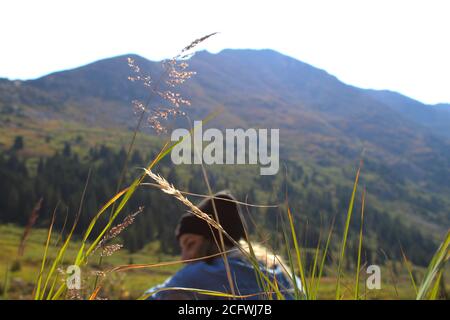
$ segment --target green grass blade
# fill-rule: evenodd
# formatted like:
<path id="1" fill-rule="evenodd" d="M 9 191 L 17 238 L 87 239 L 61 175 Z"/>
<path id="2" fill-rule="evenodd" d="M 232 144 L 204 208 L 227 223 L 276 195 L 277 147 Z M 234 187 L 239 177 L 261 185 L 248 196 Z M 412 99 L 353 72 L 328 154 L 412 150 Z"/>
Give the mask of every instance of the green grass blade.
<path id="1" fill-rule="evenodd" d="M 311 276 L 309 288 L 310 288 L 310 299 L 314 299 L 314 296 L 313 289 L 311 289 L 315 287 L 316 276 L 318 265 L 320 250 L 322 239 L 322 228 L 319 233 L 319 236 L 316 248 L 315 248 L 313 265 L 310 272 Z"/>
<path id="2" fill-rule="evenodd" d="M 315 290 L 314 288 L 313 298 L 316 299 L 317 297 L 319 287 L 322 276 L 325 263 L 328 252 L 329 246 L 333 232 L 335 219 L 333 218 L 328 235 L 321 261 L 318 275 L 316 281 Z"/>
<path id="3" fill-rule="evenodd" d="M 109 229 L 118 215 L 144 179 L 146 175 L 145 172 L 130 185 L 130 186 L 114 196 L 97 214 L 90 224 L 84 236 L 82 246 L 78 253 L 75 264 L 80 265 L 84 260 L 97 246 L 103 236 Z M 122 195 L 123 197 L 118 207 L 110 217 L 108 224 L 103 229 L 92 244 L 87 250 L 85 254 L 84 252 L 85 244 L 95 225 L 99 218 L 106 210 L 110 206 L 114 204 Z M 178 141 L 169 146 L 167 149 L 168 141 L 164 146 L 154 160 L 147 166 L 147 170 L 151 169 L 169 153 L 177 144 L 181 143 L 185 137 L 183 137 Z M 206 117 L 202 122 L 202 124 L 210 121 L 219 114 L 222 110 L 216 110 Z M 197 128 L 193 128 L 191 132 Z"/>
<path id="4" fill-rule="evenodd" d="M 106 204 L 101 209 L 92 220 L 84 235 L 83 240 L 74 263 L 75 265 L 79 266 L 85 262 L 87 257 L 93 252 L 105 233 L 109 230 L 115 219 L 129 200 L 145 177 L 147 175 L 144 173 L 129 186 L 117 194 Z M 107 225 L 102 230 L 94 241 L 85 252 L 87 240 L 101 215 L 122 196 L 123 197 L 119 205 L 110 218 Z M 149 170 L 160 161 L 179 143 L 185 138 L 183 138 L 166 149 L 168 144 L 167 142 L 160 152 L 147 168 Z M 65 290 L 65 282 L 59 288 L 52 299 L 58 299 Z M 222 111 L 218 110 L 207 116 L 202 122 L 207 122 L 211 120 Z"/>
<path id="5" fill-rule="evenodd" d="M 361 257 L 363 238 L 363 228 L 364 218 L 365 198 L 366 191 L 365 188 L 362 195 L 361 216 L 360 231 L 359 236 L 358 253 L 356 271 L 355 296 L 355 300 L 359 300 L 359 281 L 360 275 L 361 261 Z"/>
<path id="6" fill-rule="evenodd" d="M 303 265 L 301 257 L 301 253 L 300 248 L 298 244 L 297 237 L 294 224 L 292 215 L 289 206 L 287 206 L 287 210 L 289 221 L 294 247 L 296 253 L 297 263 L 299 269 L 301 282 L 302 282 L 302 286 L 305 294 L 306 299 L 309 299 L 308 289 Z"/>
<path id="7" fill-rule="evenodd" d="M 436 279 L 432 288 L 430 291 L 429 300 L 435 300 L 438 298 L 441 281 L 443 272 L 443 269 L 441 269 L 436 277 Z"/>
<path id="8" fill-rule="evenodd" d="M 41 299 L 43 299 L 45 292 L 50 281 L 60 262 L 64 256 L 71 239 L 74 233 L 76 227 L 78 223 L 79 217 L 80 217 L 84 201 L 91 174 L 91 170 L 90 168 L 82 194 L 78 211 L 77 216 L 76 216 L 71 230 L 66 240 L 59 251 L 57 256 L 51 267 L 46 279 L 44 287 L 42 291 L 42 295 Z M 59 295 L 64 291 L 65 282 L 60 288 L 56 294 Z"/>
<path id="9" fill-rule="evenodd" d="M 360 173 L 362 164 L 362 160 L 358 169 L 354 183 L 353 188 L 352 194 L 348 210 L 347 215 L 341 247 L 340 255 L 339 259 L 337 276 L 336 293 L 336 300 L 340 300 L 341 296 L 341 291 L 340 293 L 341 285 L 340 287 L 341 282 L 342 264 L 344 259 L 347 240 L 350 223 L 354 205 L 354 201 L 356 194 Z"/>
<path id="10" fill-rule="evenodd" d="M 248 244 L 249 248 L 249 254 L 255 262 L 256 261 L 257 261 L 257 258 L 251 242 L 250 239 L 247 226 L 245 222 L 241 216 L 241 221 L 244 227 L 244 230 L 245 238 Z M 255 273 L 258 285 L 264 292 L 268 291 L 268 289 L 262 277 L 260 276 L 261 272 L 259 265 L 259 263 L 257 263 L 256 266 Z"/>
<path id="11" fill-rule="evenodd" d="M 42 279 L 45 267 L 46 262 L 47 260 L 48 250 L 50 243 L 52 231 L 54 225 L 56 212 L 56 208 L 53 214 L 52 219 L 48 230 L 46 244 L 45 243 L 44 255 L 41 264 L 40 273 L 39 271 L 38 278 L 36 284 L 35 291 L 35 295 L 34 299 L 37 300 L 41 299 L 41 293 Z M 43 296 L 45 288 L 45 286 L 44 289 L 42 293 Z"/>
<path id="12" fill-rule="evenodd" d="M 58 266 L 62 260 L 65 254 L 70 242 L 76 227 L 77 221 L 75 221 L 69 234 L 67 238 L 61 247 L 51 267 L 46 279 L 41 299 L 43 298 L 43 295 L 49 283 L 52 276 L 56 270 Z M 58 290 L 58 295 L 62 293 L 63 292 Z M 66 284 L 64 283 L 63 287 Z"/>
<path id="13" fill-rule="evenodd" d="M 450 230 L 448 230 L 446 236 L 444 240 L 439 247 L 432 259 L 428 267 L 428 268 L 418 292 L 416 299 L 418 300 L 425 299 L 427 293 L 433 281 L 449 257 L 450 234 Z"/>
<path id="14" fill-rule="evenodd" d="M 301 296 L 296 279 L 294 262 L 293 261 L 291 250 L 287 234 L 285 223 L 283 218 L 281 215 L 281 220 L 283 233 L 283 237 L 285 242 L 288 259 L 289 263 L 289 267 L 291 268 L 291 276 L 294 287 L 295 296 L 296 300 L 299 300 Z"/>

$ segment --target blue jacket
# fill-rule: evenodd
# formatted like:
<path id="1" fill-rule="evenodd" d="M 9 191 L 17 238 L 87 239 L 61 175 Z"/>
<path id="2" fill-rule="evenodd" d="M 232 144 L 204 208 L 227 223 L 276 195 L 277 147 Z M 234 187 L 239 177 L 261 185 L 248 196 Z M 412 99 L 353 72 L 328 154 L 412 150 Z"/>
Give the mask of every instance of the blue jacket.
<path id="1" fill-rule="evenodd" d="M 150 296 L 149 299 L 159 300 L 160 299 L 199 299 L 206 300 L 219 298 L 209 295 L 205 295 L 190 291 L 165 290 L 157 292 L 157 290 L 171 288 L 191 288 L 230 293 L 231 292 L 224 262 L 222 257 L 217 257 L 208 262 L 200 261 L 187 264 L 173 276 L 168 279 L 162 284 L 149 289 L 146 294 L 156 293 Z M 258 294 L 263 292 L 258 283 L 258 277 L 252 265 L 243 258 L 229 256 L 228 261 L 232 277 L 234 282 L 235 294 L 241 296 Z M 280 266 L 273 269 L 267 269 L 261 265 L 261 269 L 271 280 L 275 277 L 279 289 L 284 295 L 286 299 L 294 299 L 294 289 L 291 281 L 283 272 Z M 267 295 L 254 295 L 245 299 L 267 299 Z M 296 276 L 297 287 L 301 290 L 301 283 Z M 274 294 L 272 298 L 277 298 Z"/>

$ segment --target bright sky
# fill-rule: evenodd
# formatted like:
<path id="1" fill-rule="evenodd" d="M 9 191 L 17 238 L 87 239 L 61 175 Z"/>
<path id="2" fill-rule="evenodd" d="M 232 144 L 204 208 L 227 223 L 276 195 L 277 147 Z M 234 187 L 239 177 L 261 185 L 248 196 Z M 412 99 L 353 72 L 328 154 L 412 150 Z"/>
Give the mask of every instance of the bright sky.
<path id="1" fill-rule="evenodd" d="M 226 48 L 270 48 L 327 71 L 346 83 L 364 88 L 390 89 L 427 103 L 450 102 L 450 2 L 446 0 L 377 0 L 371 1 L 357 0 L 263 1 L 237 0 L 211 0 L 207 1 L 181 0 L 162 1 L 138 0 L 0 0 L 0 76 L 12 79 L 26 79 L 38 77 L 51 72 L 75 67 L 104 58 L 127 53 L 136 53 L 154 61 L 173 56 L 193 39 L 218 30 L 219 34 L 207 41 L 200 47 L 214 53 Z"/>

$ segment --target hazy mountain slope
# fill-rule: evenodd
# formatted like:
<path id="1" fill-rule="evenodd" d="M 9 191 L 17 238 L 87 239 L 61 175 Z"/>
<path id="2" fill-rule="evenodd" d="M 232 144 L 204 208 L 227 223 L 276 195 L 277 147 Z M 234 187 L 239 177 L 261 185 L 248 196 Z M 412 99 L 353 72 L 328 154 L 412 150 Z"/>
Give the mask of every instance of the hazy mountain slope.
<path id="1" fill-rule="evenodd" d="M 411 221 L 423 223 L 439 229 L 446 228 L 450 218 L 450 146 L 447 136 L 450 120 L 434 111 L 438 107 L 430 107 L 395 93 L 364 90 L 344 84 L 335 77 L 317 68 L 270 50 L 225 50 L 218 54 L 198 52 L 189 63 L 198 74 L 181 90 L 193 103 L 187 111 L 192 119 L 201 119 L 218 107 L 224 108 L 224 113 L 210 124 L 214 126 L 280 128 L 281 152 L 283 158 L 307 163 L 331 179 L 332 183 L 340 183 L 344 178 L 350 182 L 356 163 L 364 148 L 366 163 L 365 171 L 374 204 L 390 213 L 409 217 Z M 142 84 L 131 82 L 127 79 L 131 72 L 127 64 L 127 55 L 99 61 L 76 69 L 51 74 L 35 80 L 20 82 L 0 81 L 0 109 L 3 113 L 19 111 L 30 117 L 70 119 L 94 126 L 117 126 L 132 127 L 135 121 L 131 105 L 132 99 L 145 99 L 148 93 Z M 132 55 L 138 65 L 156 81 L 162 70 L 160 64 Z"/>
<path id="2" fill-rule="evenodd" d="M 437 104 L 433 106 L 438 110 L 445 112 L 450 112 L 450 104 L 446 104 L 442 103 L 441 104 Z"/>
<path id="3" fill-rule="evenodd" d="M 450 113 L 448 113 L 449 108 L 444 105 L 426 105 L 420 102 L 407 97 L 395 92 L 389 91 L 364 90 L 370 95 L 381 102 L 389 106 L 417 124 L 426 127 L 433 133 L 442 137 L 450 139 Z"/>
<path id="4" fill-rule="evenodd" d="M 315 160 L 320 160 L 335 164 L 357 155 L 365 146 L 368 157 L 379 160 L 403 173 L 408 172 L 409 179 L 428 180 L 435 170 L 430 170 L 430 162 L 444 177 L 449 177 L 450 157 L 450 150 L 448 142 L 436 136 L 426 126 L 419 126 L 402 112 L 378 100 L 356 88 L 344 84 L 325 72 L 290 58 L 269 50 L 255 52 L 250 50 L 226 50 L 216 56 L 202 52 L 192 64 L 193 68 L 199 72 L 190 88 L 192 92 L 197 92 L 199 87 L 205 88 L 201 97 L 193 97 L 193 101 L 220 102 L 231 112 L 246 120 L 249 125 L 279 127 L 286 142 L 295 146 L 296 154 L 305 157 L 314 156 Z M 428 187 L 433 188 L 433 183 L 428 183 Z"/>

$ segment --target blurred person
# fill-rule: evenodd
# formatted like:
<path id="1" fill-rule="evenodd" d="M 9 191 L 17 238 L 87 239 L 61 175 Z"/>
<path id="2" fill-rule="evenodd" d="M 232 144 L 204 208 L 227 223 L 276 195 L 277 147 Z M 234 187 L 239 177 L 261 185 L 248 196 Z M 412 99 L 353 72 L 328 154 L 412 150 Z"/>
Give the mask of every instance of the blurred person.
<path id="1" fill-rule="evenodd" d="M 218 221 L 225 231 L 240 245 L 241 249 L 235 246 L 235 243 L 223 234 L 224 250 L 221 250 L 219 231 L 204 220 L 188 212 L 182 216 L 176 229 L 175 234 L 181 249 L 181 260 L 188 260 L 206 258 L 189 262 L 174 275 L 161 284 L 150 289 L 146 292 L 151 300 L 163 300 L 222 299 L 220 297 L 203 294 L 190 290 L 178 290 L 169 288 L 187 288 L 221 292 L 231 294 L 232 292 L 223 253 L 226 255 L 235 295 L 244 296 L 251 295 L 245 299 L 267 299 L 268 295 L 259 285 L 259 277 L 252 264 L 241 250 L 242 249 L 249 253 L 249 245 L 245 240 L 245 231 L 240 208 L 234 196 L 227 191 L 222 191 L 202 201 L 197 207 L 216 221 L 214 207 L 217 213 Z M 275 278 L 278 287 L 286 299 L 294 299 L 294 280 L 298 287 L 301 291 L 301 283 L 297 277 L 293 280 L 281 258 L 271 253 L 264 247 L 258 244 L 251 244 L 260 269 L 272 282 Z M 273 298 L 277 297 L 273 294 Z"/>

